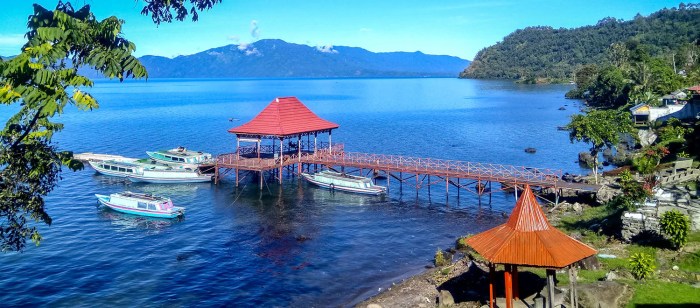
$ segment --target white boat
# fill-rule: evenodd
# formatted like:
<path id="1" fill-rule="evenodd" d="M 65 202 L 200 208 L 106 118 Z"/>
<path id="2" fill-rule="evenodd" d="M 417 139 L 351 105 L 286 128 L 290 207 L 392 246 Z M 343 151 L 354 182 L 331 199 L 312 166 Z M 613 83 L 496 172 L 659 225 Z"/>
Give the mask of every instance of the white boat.
<path id="1" fill-rule="evenodd" d="M 184 215 L 185 209 L 181 207 L 174 206 L 170 198 L 155 196 L 148 194 L 135 193 L 126 191 L 119 193 L 115 193 L 108 196 L 106 195 L 95 194 L 101 204 L 110 208 L 116 211 L 130 214 L 162 218 L 173 218 Z"/>
<path id="2" fill-rule="evenodd" d="M 312 174 L 302 173 L 303 178 L 313 184 L 329 189 L 363 194 L 378 195 L 386 193 L 386 187 L 375 185 L 370 178 L 343 174 L 326 170 Z"/>
<path id="3" fill-rule="evenodd" d="M 180 183 L 209 182 L 212 178 L 212 174 L 207 174 L 203 173 L 197 169 L 188 168 L 183 165 L 166 164 L 147 159 L 129 161 L 108 160 L 104 161 L 87 161 L 98 173 L 111 176 L 125 177 L 134 182 L 159 183 Z"/>
<path id="4" fill-rule="evenodd" d="M 195 151 L 189 150 L 183 147 L 178 147 L 178 148 L 167 150 L 153 151 L 155 152 L 148 151 L 146 152 L 149 157 L 155 160 L 167 163 L 189 164 L 196 165 L 204 164 L 213 163 L 211 154 L 199 151 Z"/>
<path id="5" fill-rule="evenodd" d="M 101 154 L 89 152 L 74 154 L 74 158 L 81 161 L 101 161 L 110 160 L 128 162 L 133 162 L 139 159 L 134 158 L 130 158 L 118 155 L 105 154 Z"/>

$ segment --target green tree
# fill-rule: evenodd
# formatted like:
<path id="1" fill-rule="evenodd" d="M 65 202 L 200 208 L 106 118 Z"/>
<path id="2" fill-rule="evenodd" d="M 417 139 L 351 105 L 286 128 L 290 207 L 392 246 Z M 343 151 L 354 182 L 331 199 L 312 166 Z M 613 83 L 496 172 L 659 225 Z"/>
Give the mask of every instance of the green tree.
<path id="1" fill-rule="evenodd" d="M 73 105 L 82 110 L 89 110 L 99 107 L 98 102 L 84 89 L 93 86 L 92 80 L 78 74 L 77 68 L 85 66 L 92 68 L 111 78 L 146 77 L 146 70 L 132 54 L 136 46 L 121 36 L 122 21 L 113 16 L 100 21 L 90 12 L 89 5 L 76 11 L 70 4 L 60 2 L 53 12 L 35 4 L 33 13 L 28 19 L 27 43 L 23 46 L 21 54 L 6 62 L 0 62 L 0 102 L 5 105 L 20 104 L 18 112 L 10 118 L 0 133 L 0 245 L 3 251 L 23 250 L 27 238 L 39 244 L 41 236 L 37 229 L 37 223 L 51 224 L 52 219 L 45 211 L 44 197 L 57 185 L 62 165 L 74 170 L 82 169 L 82 164 L 72 158 L 72 153 L 58 150 L 52 143 L 52 135 L 63 128 L 62 124 L 53 122 L 54 117 L 63 113 L 66 105 Z"/>
<path id="2" fill-rule="evenodd" d="M 592 166 L 596 185 L 598 182 L 598 167 L 599 153 L 605 148 L 611 148 L 617 144 L 620 140 L 622 135 L 626 133 L 631 133 L 635 130 L 632 121 L 627 113 L 615 110 L 592 110 L 585 114 L 579 114 L 571 116 L 571 122 L 566 126 L 569 130 L 569 136 L 572 143 L 575 141 L 589 143 L 592 145 L 590 152 L 594 161 Z"/>
<path id="3" fill-rule="evenodd" d="M 590 95 L 587 101 L 591 106 L 599 108 L 618 108 L 627 104 L 631 88 L 627 78 L 622 70 L 613 66 L 609 66 L 602 69 L 595 80 L 589 88 Z"/>
<path id="4" fill-rule="evenodd" d="M 682 248 L 687 242 L 690 231 L 690 221 L 688 217 L 676 210 L 672 210 L 662 214 L 660 221 L 661 232 L 669 236 L 672 243 L 678 249 Z"/>
<path id="5" fill-rule="evenodd" d="M 78 161 L 74 160 L 71 152 L 58 150 L 50 141 L 53 134 L 61 130 L 63 125 L 52 121 L 53 116 L 62 114 L 66 105 L 73 105 L 82 110 L 90 110 L 99 106 L 96 100 L 83 89 L 93 86 L 92 80 L 78 74 L 77 67 L 89 67 L 110 78 L 147 77 L 146 70 L 132 54 L 136 46 L 122 37 L 121 32 L 123 21 L 113 16 L 98 22 L 87 4 L 76 12 L 69 2 L 59 1 L 55 11 L 50 11 L 35 4 L 33 13 L 28 19 L 27 42 L 18 56 L 5 62 L 0 59 L 0 104 L 20 104 L 20 111 L 9 119 L 0 135 L 0 248 L 4 251 L 22 251 L 28 238 L 38 244 L 42 240 L 36 226 L 41 223 L 51 224 L 52 219 L 45 211 L 43 198 L 57 185 L 62 165 L 76 171 L 84 166 Z M 190 10 L 184 0 L 148 0 L 141 13 L 152 17 L 154 23 L 171 22 L 174 14 L 176 20 L 183 21 L 189 13 L 195 22 L 198 18 L 198 11 L 206 10 L 223 0 L 190 0 Z"/>

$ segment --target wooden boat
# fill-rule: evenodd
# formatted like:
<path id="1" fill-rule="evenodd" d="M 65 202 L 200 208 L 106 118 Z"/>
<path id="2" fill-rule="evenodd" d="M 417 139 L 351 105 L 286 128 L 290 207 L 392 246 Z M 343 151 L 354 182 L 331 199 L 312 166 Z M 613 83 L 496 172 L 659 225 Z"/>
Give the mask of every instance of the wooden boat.
<path id="1" fill-rule="evenodd" d="M 125 177 L 134 182 L 157 183 L 182 183 L 209 182 L 212 178 L 212 174 L 203 173 L 196 169 L 189 168 L 183 165 L 161 163 L 147 159 L 128 161 L 107 160 L 105 161 L 87 161 L 98 173 L 111 176 Z"/>
<path id="2" fill-rule="evenodd" d="M 190 164 L 194 165 L 207 164 L 212 163 L 212 156 L 210 153 L 206 153 L 199 151 L 192 151 L 182 147 L 177 148 L 168 150 L 153 151 L 155 152 L 148 151 L 146 152 L 149 157 L 155 160 L 167 163 Z"/>
<path id="3" fill-rule="evenodd" d="M 155 196 L 148 194 L 135 193 L 126 191 L 119 193 L 115 193 L 108 196 L 106 195 L 95 194 L 100 204 L 108 207 L 116 211 L 129 214 L 161 218 L 173 218 L 184 215 L 185 209 L 181 207 L 174 206 L 170 198 Z"/>
<path id="4" fill-rule="evenodd" d="M 375 195 L 386 194 L 386 187 L 375 185 L 370 178 L 348 175 L 326 170 L 314 174 L 302 173 L 302 177 L 309 182 L 318 186 L 334 190 L 350 192 L 355 193 Z"/>

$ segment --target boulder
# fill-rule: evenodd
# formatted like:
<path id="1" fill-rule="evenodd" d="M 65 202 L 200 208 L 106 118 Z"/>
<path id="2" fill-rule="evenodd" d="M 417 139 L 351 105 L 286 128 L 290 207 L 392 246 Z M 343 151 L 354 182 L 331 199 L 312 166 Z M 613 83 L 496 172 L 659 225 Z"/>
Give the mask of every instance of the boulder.
<path id="1" fill-rule="evenodd" d="M 382 306 L 378 304 L 373 304 L 375 303 L 367 305 L 367 307 L 365 308 L 382 308 Z"/>
<path id="2" fill-rule="evenodd" d="M 628 289 L 627 285 L 612 281 L 602 281 L 589 284 L 582 284 L 576 289 L 579 296 L 579 304 L 583 307 L 621 307 L 628 293 Z"/>
<path id="3" fill-rule="evenodd" d="M 596 201 L 600 204 L 604 204 L 613 199 L 616 195 L 620 193 L 620 191 L 616 189 L 614 189 L 607 185 L 603 185 L 598 191 L 596 194 Z"/>
<path id="4" fill-rule="evenodd" d="M 583 210 L 583 206 L 580 203 L 576 202 L 572 205 L 572 210 L 573 208 L 574 212 L 581 214 Z"/>
<path id="5" fill-rule="evenodd" d="M 607 273 L 605 277 L 605 281 L 611 281 L 616 280 L 618 279 L 618 275 L 613 271 L 611 271 Z"/>
<path id="6" fill-rule="evenodd" d="M 639 141 L 641 146 L 644 147 L 648 146 L 652 144 L 653 144 L 655 140 L 656 142 L 657 136 L 651 129 L 647 130 L 639 130 L 638 133 Z"/>
<path id="7" fill-rule="evenodd" d="M 454 305 L 455 303 L 454 299 L 451 293 L 447 290 L 441 290 L 439 294 L 438 300 L 439 302 L 439 307 L 448 307 Z"/>
<path id="8" fill-rule="evenodd" d="M 597 270 L 601 268 L 601 265 L 598 259 L 595 255 L 586 258 L 582 260 L 577 263 L 581 268 L 581 269 L 588 270 Z"/>
<path id="9" fill-rule="evenodd" d="M 581 163 L 585 163 L 588 166 L 592 166 L 593 164 L 593 156 L 588 152 L 580 152 L 578 157 L 578 161 Z"/>

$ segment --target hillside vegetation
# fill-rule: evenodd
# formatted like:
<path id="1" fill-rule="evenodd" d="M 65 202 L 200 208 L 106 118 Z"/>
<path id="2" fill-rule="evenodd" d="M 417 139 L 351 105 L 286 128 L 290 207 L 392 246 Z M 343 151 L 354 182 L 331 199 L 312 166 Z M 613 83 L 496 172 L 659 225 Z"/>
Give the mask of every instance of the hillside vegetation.
<path id="1" fill-rule="evenodd" d="M 556 29 L 544 26 L 530 27 L 518 30 L 505 37 L 503 41 L 481 50 L 470 65 L 460 74 L 460 78 L 511 79 L 533 79 L 545 78 L 552 80 L 573 80 L 575 71 L 587 64 L 604 64 L 607 60 L 607 51 L 612 44 L 633 40 L 648 47 L 648 51 L 651 56 L 663 56 L 669 63 L 683 61 L 673 53 L 684 45 L 700 39 L 700 4 L 681 4 L 678 8 L 664 9 L 645 17 L 638 14 L 633 20 L 625 21 L 609 17 L 601 20 L 596 25 L 570 29 Z"/>

